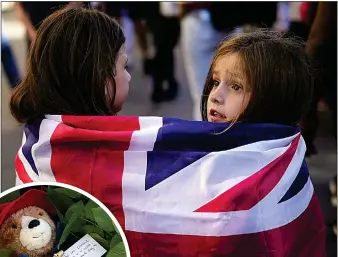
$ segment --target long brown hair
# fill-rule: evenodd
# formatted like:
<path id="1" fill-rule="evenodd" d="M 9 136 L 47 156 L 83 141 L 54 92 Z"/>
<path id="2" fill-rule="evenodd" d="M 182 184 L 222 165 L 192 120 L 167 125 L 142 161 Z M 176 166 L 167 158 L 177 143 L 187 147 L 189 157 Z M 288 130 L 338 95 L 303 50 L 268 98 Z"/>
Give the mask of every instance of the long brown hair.
<path id="1" fill-rule="evenodd" d="M 305 53 L 303 42 L 296 38 L 288 37 L 283 34 L 262 29 L 255 32 L 240 34 L 233 34 L 220 43 L 215 54 L 207 76 L 201 99 L 201 112 L 203 120 L 207 120 L 207 103 L 209 95 L 213 87 L 212 80 L 213 70 L 217 61 L 222 57 L 228 54 L 235 53 L 239 56 L 243 64 L 244 71 L 249 84 L 245 86 L 251 90 L 251 97 L 247 107 L 233 122 L 240 121 L 260 123 L 275 123 L 289 125 L 296 125 L 307 111 L 309 107 L 312 97 L 314 85 L 314 79 L 312 75 L 312 65 Z"/>
<path id="2" fill-rule="evenodd" d="M 125 42 L 125 37 L 120 26 L 109 16 L 100 11 L 76 8 L 65 8 L 54 13 L 44 20 L 38 30 L 36 39 L 30 50 L 27 70 L 22 81 L 13 92 L 10 101 L 11 113 L 19 123 L 28 123 L 47 114 L 96 115 L 111 115 L 115 113 L 110 104 L 115 100 L 116 88 L 114 77 L 116 73 L 116 63 L 118 52 Z M 113 90 L 106 86 L 109 81 L 113 81 Z"/>

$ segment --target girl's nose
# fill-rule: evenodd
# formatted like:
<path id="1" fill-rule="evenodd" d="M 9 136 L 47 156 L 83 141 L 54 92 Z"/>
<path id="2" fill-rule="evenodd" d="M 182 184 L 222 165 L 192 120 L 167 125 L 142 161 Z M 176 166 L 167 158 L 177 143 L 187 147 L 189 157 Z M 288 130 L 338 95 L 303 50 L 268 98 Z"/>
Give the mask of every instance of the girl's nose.
<path id="1" fill-rule="evenodd" d="M 210 98 L 210 99 L 212 103 L 222 105 L 224 102 L 224 93 L 221 87 L 220 86 L 218 87 L 212 92 L 211 91 Z"/>

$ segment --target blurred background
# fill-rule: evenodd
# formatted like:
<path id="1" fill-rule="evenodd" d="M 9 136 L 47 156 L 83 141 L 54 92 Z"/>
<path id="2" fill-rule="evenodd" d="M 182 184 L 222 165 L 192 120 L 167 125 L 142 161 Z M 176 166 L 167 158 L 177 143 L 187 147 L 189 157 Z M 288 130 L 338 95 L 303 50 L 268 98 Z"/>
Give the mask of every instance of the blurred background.
<path id="1" fill-rule="evenodd" d="M 185 8 L 180 8 L 175 4 L 168 2 L 155 5 L 140 2 L 135 6 L 120 2 L 83 2 L 76 2 L 91 8 L 97 8 L 116 18 L 124 28 L 127 40 L 127 51 L 130 55 L 129 68 L 132 77 L 129 96 L 120 115 L 140 115 L 169 116 L 187 119 L 199 119 L 197 111 L 200 93 L 213 51 L 219 40 L 226 35 L 219 28 L 219 20 L 210 18 L 210 12 L 217 16 L 217 12 L 211 10 L 202 2 L 197 3 L 187 2 L 181 4 Z M 17 8 L 17 3 L 9 2 L 2 2 L 2 55 L 1 90 L 2 132 L 1 190 L 3 191 L 15 185 L 15 176 L 14 159 L 22 139 L 22 129 L 11 116 L 8 105 L 12 88 L 23 75 L 25 71 L 27 51 L 31 40 L 34 40 L 34 32 L 27 26 L 27 18 L 31 19 L 33 25 L 37 28 L 39 22 L 54 9 L 50 7 L 56 2 L 38 2 L 22 5 Z M 332 198 L 329 189 L 329 183 L 337 172 L 337 159 L 336 140 L 332 135 L 332 124 L 331 113 L 326 102 L 320 99 L 314 110 L 318 115 L 318 121 L 317 135 L 308 145 L 311 151 L 307 160 L 314 185 L 324 211 L 328 227 L 328 257 L 337 256 L 337 242 L 332 228 L 336 221 L 336 197 Z M 261 12 L 266 20 L 274 20 L 269 27 L 281 31 L 291 31 L 306 40 L 308 28 L 305 24 L 303 16 L 304 10 L 303 2 L 275 2 L 271 5 L 266 5 L 262 2 L 258 3 L 251 2 L 250 12 Z M 232 26 L 239 31 L 249 31 L 256 28 L 254 22 L 249 24 L 238 21 L 230 20 Z M 170 94 L 166 95 L 161 91 L 162 87 L 167 88 Z M 236 14 L 235 9 L 226 12 L 232 12 L 234 18 Z M 239 10 L 242 16 L 245 10 Z M 140 12 L 143 8 L 148 11 Z M 163 70 L 169 71 L 163 74 Z M 25 10 L 26 16 L 22 15 Z"/>

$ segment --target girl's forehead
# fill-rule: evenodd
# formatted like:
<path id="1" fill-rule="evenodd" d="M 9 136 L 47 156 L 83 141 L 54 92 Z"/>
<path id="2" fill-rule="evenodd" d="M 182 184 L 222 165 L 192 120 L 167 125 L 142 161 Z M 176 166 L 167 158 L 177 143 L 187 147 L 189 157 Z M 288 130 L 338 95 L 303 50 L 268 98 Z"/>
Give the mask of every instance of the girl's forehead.
<path id="1" fill-rule="evenodd" d="M 225 75 L 226 74 L 231 75 L 234 77 L 236 77 L 244 79 L 245 76 L 243 66 L 242 60 L 238 54 L 236 53 L 230 53 L 225 55 L 218 58 L 215 63 L 214 69 L 214 73 L 220 74 L 221 75 Z"/>
<path id="2" fill-rule="evenodd" d="M 224 55 L 217 58 L 215 65 L 215 69 L 225 69 L 223 68 L 231 69 L 235 69 L 242 68 L 242 62 L 240 57 L 239 54 L 235 53 L 231 53 Z"/>

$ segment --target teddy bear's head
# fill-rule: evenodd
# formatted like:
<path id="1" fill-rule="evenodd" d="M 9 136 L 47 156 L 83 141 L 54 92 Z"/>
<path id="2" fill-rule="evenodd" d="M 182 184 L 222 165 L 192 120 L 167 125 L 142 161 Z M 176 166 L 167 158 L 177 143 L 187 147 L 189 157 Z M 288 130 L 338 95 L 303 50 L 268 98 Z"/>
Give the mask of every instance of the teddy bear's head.
<path id="1" fill-rule="evenodd" d="M 38 207 L 30 206 L 16 212 L 10 216 L 1 224 L 0 231 L 0 248 L 13 249 L 17 255 L 21 254 L 25 254 L 31 257 L 37 257 L 48 256 L 50 255 L 54 245 L 56 234 L 56 228 L 54 223 L 46 211 Z"/>

